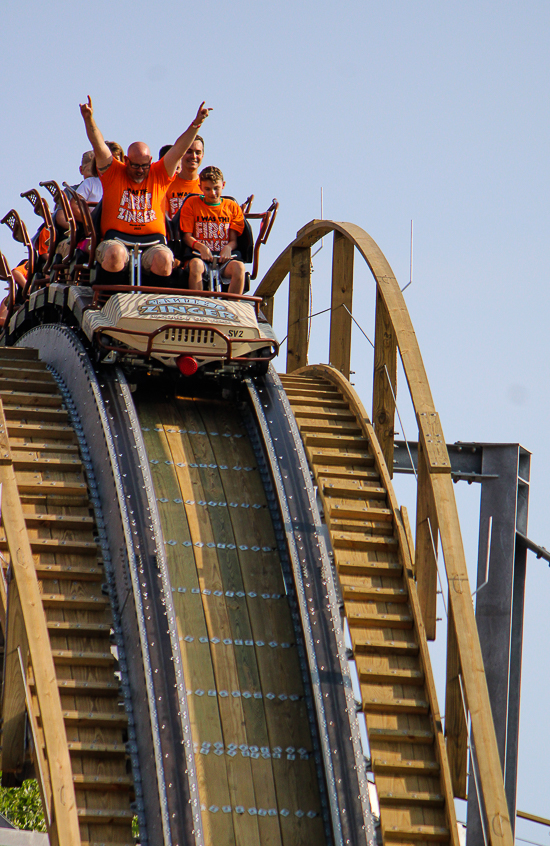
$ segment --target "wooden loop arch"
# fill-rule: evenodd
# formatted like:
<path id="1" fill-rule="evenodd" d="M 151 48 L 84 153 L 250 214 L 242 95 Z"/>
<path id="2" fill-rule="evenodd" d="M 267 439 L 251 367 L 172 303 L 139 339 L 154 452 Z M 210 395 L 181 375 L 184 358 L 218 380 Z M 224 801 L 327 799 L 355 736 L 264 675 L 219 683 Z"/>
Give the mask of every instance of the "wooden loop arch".
<path id="1" fill-rule="evenodd" d="M 418 425 L 417 524 L 415 558 L 415 574 L 428 639 L 435 639 L 437 568 L 435 552 L 438 530 L 449 584 L 446 725 L 447 750 L 455 795 L 465 799 L 466 791 L 467 731 L 462 701 L 462 690 L 469 715 L 478 774 L 478 782 L 488 823 L 487 834 L 490 844 L 512 846 L 513 838 L 496 740 L 451 474 L 451 464 L 414 330 L 402 293 L 390 265 L 375 241 L 358 225 L 315 219 L 300 230 L 296 238 L 279 256 L 263 278 L 255 293 L 263 299 L 263 308 L 269 322 L 273 320 L 273 297 L 286 276 L 290 274 L 287 362 L 287 373 L 307 365 L 309 301 L 311 281 L 311 247 L 323 237 L 334 231 L 329 359 L 331 364 L 349 379 L 351 343 L 354 249 L 358 250 L 368 265 L 376 281 L 376 304 L 373 403 L 373 422 L 390 474 L 392 470 L 397 358 L 400 354 Z"/>

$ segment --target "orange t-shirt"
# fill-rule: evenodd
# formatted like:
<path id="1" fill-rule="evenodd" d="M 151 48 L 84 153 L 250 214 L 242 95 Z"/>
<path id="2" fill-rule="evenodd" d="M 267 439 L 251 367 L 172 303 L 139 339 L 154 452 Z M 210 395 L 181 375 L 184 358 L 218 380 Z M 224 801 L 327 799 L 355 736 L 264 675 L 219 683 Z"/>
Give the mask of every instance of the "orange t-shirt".
<path id="1" fill-rule="evenodd" d="M 165 220 L 163 208 L 163 201 L 167 190 L 174 177 L 168 176 L 163 160 L 153 163 L 146 178 L 140 183 L 134 182 L 128 174 L 125 164 L 114 159 L 109 167 L 100 177 L 103 187 L 101 230 L 103 234 L 109 230 L 115 230 L 129 235 L 154 234 L 159 233 L 165 235 Z"/>
<path id="2" fill-rule="evenodd" d="M 42 256 L 48 253 L 49 249 L 49 231 L 45 225 L 40 231 L 37 246 L 38 255 Z"/>
<path id="3" fill-rule="evenodd" d="M 177 176 L 167 192 L 165 202 L 165 209 L 171 221 L 183 203 L 185 197 L 191 194 L 200 194 L 200 181 L 198 176 L 196 180 L 187 180 L 179 179 Z"/>
<path id="4" fill-rule="evenodd" d="M 208 205 L 201 196 L 189 198 L 183 206 L 180 216 L 180 228 L 185 233 L 191 233 L 196 240 L 209 247 L 211 251 L 218 252 L 229 243 L 229 229 L 233 230 L 240 234 L 244 231 L 245 224 L 242 209 L 236 201 L 222 198 L 219 205 Z"/>

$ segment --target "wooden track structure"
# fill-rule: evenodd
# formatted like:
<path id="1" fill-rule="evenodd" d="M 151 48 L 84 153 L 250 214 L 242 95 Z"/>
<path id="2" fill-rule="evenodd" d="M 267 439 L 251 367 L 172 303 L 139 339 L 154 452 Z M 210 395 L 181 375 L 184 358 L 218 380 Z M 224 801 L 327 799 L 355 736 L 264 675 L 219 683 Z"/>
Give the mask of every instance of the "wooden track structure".
<path id="1" fill-rule="evenodd" d="M 311 366 L 281 377 L 299 426 L 324 509 L 325 520 L 329 529 L 361 690 L 361 704 L 366 721 L 371 756 L 381 814 L 381 830 L 384 842 L 441 842 L 458 846 L 458 834 L 450 774 L 424 628 L 413 572 L 413 551 L 410 547 L 406 513 L 399 510 L 376 437 L 355 391 L 339 372 L 326 366 Z"/>
<path id="2" fill-rule="evenodd" d="M 212 845 L 263 844 L 302 846 L 326 843 L 311 736 L 293 626 L 272 522 L 257 464 L 239 413 L 225 402 L 178 397 L 155 402 L 137 396 L 136 405 L 153 477 L 165 542 L 186 682 L 200 795 L 205 842 Z"/>
<path id="3" fill-rule="evenodd" d="M 34 350 L 0 348 L 0 481 L 2 485 L 2 532 L 0 539 L 3 566 L 0 578 L 0 612 L 5 641 L 2 768 L 4 783 L 10 784 L 9 773 L 21 773 L 26 763 L 31 763 L 39 781 L 51 844 L 132 844 L 131 776 L 127 773 L 125 739 L 127 719 L 121 700 L 110 636 L 112 624 L 109 601 L 102 591 L 105 577 L 78 446 L 56 382 Z"/>
<path id="4" fill-rule="evenodd" d="M 254 294 L 263 298 L 263 307 L 268 319 L 272 323 L 274 296 L 285 278 L 289 275 L 287 373 L 291 375 L 307 365 L 309 307 L 311 283 L 311 247 L 322 238 L 334 232 L 329 360 L 331 364 L 347 380 L 350 374 L 354 255 L 356 249 L 372 272 L 376 285 L 376 308 L 372 416 L 375 435 L 390 478 L 393 470 L 393 448 L 398 351 L 401 358 L 418 425 L 419 457 L 418 461 L 415 566 L 414 570 L 420 609 L 427 639 L 435 639 L 437 575 L 436 548 L 439 534 L 449 588 L 448 607 L 447 691 L 445 717 L 446 750 L 455 796 L 465 798 L 468 736 L 465 710 L 471 722 L 471 743 L 475 751 L 479 788 L 487 820 L 487 836 L 490 843 L 512 845 L 513 838 L 497 746 L 451 476 L 451 466 L 440 421 L 433 400 L 418 344 L 403 296 L 392 269 L 378 246 L 366 232 L 354 224 L 315 220 L 299 231 L 296 238 L 281 254 L 264 277 Z"/>
<path id="5" fill-rule="evenodd" d="M 323 505 L 359 678 L 381 815 L 382 842 L 399 846 L 458 842 L 453 796 L 464 797 L 468 741 L 467 710 L 490 846 L 512 846 L 512 836 L 452 485 L 449 456 L 410 319 L 396 279 L 377 245 L 359 226 L 314 220 L 279 257 L 257 288 L 271 323 L 276 290 L 290 273 L 287 373 L 281 377 Z M 292 610 L 268 488 L 264 486 L 250 435 L 236 405 L 211 395 L 157 395 L 146 388 L 133 394 L 137 424 L 160 521 L 187 698 L 205 846 L 322 846 L 332 842 L 322 768 L 307 689 L 307 670 L 297 648 L 297 614 Z M 2 766 L 4 783 L 30 769 L 39 779 L 51 846 L 112 846 L 131 843 L 133 786 L 126 746 L 127 724 L 111 642 L 113 624 L 90 498 L 77 441 L 57 383 L 33 349 L 0 347 L 0 477 L 2 496 L 0 619 L 5 641 Z M 372 421 L 349 383 L 354 250 L 368 263 L 376 282 L 376 330 Z M 401 356 L 419 427 L 419 467 L 415 544 L 404 511 L 398 508 L 391 486 L 398 351 Z M 334 235 L 330 365 L 306 366 L 312 244 L 332 231 Z M 427 644 L 435 635 L 438 534 L 450 589 L 445 734 L 436 699 Z"/>

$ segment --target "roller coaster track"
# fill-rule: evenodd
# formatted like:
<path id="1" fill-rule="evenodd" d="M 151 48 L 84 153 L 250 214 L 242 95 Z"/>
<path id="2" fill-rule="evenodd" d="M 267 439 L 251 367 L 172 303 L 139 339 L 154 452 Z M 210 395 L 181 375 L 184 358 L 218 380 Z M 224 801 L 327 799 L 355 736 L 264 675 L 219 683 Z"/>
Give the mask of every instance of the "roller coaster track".
<path id="1" fill-rule="evenodd" d="M 77 332 L 66 325 L 61 287 L 52 304 L 19 313 L 9 348 L 0 348 L 0 442 L 4 575 L 0 582 L 0 614 L 5 643 L 2 740 L 3 780 L 10 784 L 32 770 L 40 782 L 51 844 L 131 844 L 131 816 L 138 814 L 141 844 L 152 846 L 269 846 L 458 843 L 453 797 L 464 795 L 467 707 L 489 844 L 511 846 L 512 838 L 455 506 L 445 443 L 404 301 L 391 269 L 373 240 L 356 226 L 325 221 L 310 223 L 272 266 L 257 290 L 271 319 L 275 291 L 290 272 L 288 373 L 247 380 L 226 397 L 204 384 L 153 380 L 135 389 L 118 368 L 94 366 Z M 367 260 L 377 284 L 373 426 L 348 380 L 354 249 Z M 419 500 L 415 543 L 391 485 L 397 354 L 399 349 L 420 428 Z M 311 245 L 334 230 L 331 366 L 306 367 Z M 431 541 L 439 533 L 449 585 L 450 624 L 445 737 L 426 642 L 435 636 L 435 554 Z M 379 829 L 369 802 L 368 775 L 357 710 L 364 713 L 380 815 Z M 360 680 L 360 703 L 353 695 L 353 666 Z"/>

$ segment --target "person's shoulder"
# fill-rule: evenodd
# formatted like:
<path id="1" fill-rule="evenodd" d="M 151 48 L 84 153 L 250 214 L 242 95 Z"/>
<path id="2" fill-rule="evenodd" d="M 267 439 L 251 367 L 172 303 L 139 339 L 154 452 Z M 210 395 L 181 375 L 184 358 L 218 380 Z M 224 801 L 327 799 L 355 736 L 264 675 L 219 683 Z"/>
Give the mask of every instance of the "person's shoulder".
<path id="1" fill-rule="evenodd" d="M 234 216 L 240 217 L 243 215 L 242 208 L 236 200 L 232 198 L 223 198 L 226 209 L 231 211 Z"/>
<path id="2" fill-rule="evenodd" d="M 126 171 L 126 168 L 124 163 L 113 157 L 110 164 L 107 169 L 102 171 L 98 169 L 98 177 L 102 184 L 106 181 L 110 181 L 117 176 Z"/>
<path id="3" fill-rule="evenodd" d="M 188 207 L 191 209 L 200 208 L 205 206 L 204 200 L 202 195 L 192 193 L 187 195 L 185 199 L 183 204 L 182 209 Z"/>
<path id="4" fill-rule="evenodd" d="M 162 181 L 173 185 L 174 177 L 170 177 L 167 172 L 163 156 L 163 158 L 157 161 L 152 163 L 148 175 L 150 179 L 151 175 L 156 181 Z"/>

